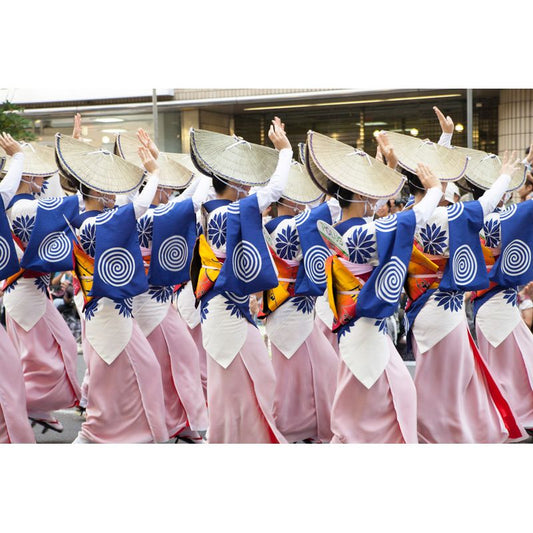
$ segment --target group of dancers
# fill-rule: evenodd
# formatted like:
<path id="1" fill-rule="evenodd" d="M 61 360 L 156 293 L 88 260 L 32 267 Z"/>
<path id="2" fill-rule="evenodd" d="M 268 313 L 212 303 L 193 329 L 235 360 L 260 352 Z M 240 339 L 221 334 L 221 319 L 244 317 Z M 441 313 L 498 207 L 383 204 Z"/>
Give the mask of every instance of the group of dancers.
<path id="1" fill-rule="evenodd" d="M 532 183 L 533 149 L 522 162 L 514 153 L 503 157 L 452 146 L 453 121 L 434 108 L 443 132 L 437 143 L 393 132 L 378 133 L 376 157 L 313 130 L 295 151 L 278 116 L 273 119 L 267 134 L 274 148 L 249 143 L 243 138 L 192 128 L 189 154 L 160 152 L 146 131 L 116 136 L 113 153 L 82 140 L 81 115 L 75 115 L 73 136 L 56 134 L 54 147 L 16 141 L 8 134 L 0 134 L 0 272 L 7 329 L 0 328 L 0 443 L 35 443 L 32 425 L 60 433 L 63 429 L 53 411 L 77 407 L 85 416 L 75 443 L 296 443 L 496 443 L 525 441 L 533 425 L 533 335 L 521 318 L 517 305 L 517 287 L 533 291 L 533 201 L 509 204 L 512 192 Z M 87 371 L 80 385 L 76 373 L 77 343 L 49 297 L 50 273 L 73 271 L 76 304 L 82 325 L 82 349 Z M 387 333 L 387 319 L 397 311 L 402 293 L 407 293 L 406 320 L 407 339 L 417 361 L 414 380 Z M 401 212 L 377 219 L 375 211 L 408 186 L 412 198 Z M 470 334 L 465 309 L 465 297 L 473 303 L 477 341 Z M 472 201 L 457 201 L 455 182 L 474 196 Z M 264 323 L 265 337 L 256 324 Z"/>

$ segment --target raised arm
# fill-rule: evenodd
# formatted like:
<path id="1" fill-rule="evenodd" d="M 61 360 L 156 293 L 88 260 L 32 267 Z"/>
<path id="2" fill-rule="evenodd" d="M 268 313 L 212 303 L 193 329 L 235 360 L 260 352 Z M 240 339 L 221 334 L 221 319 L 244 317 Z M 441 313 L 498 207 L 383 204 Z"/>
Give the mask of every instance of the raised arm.
<path id="1" fill-rule="evenodd" d="M 285 133 L 285 126 L 278 117 L 275 117 L 270 127 L 268 135 L 274 146 L 279 152 L 278 163 L 276 169 L 269 182 L 266 186 L 261 188 L 257 193 L 258 202 L 260 211 L 265 210 L 270 204 L 279 200 L 286 186 L 293 154 L 291 145 Z"/>
<path id="2" fill-rule="evenodd" d="M 503 158 L 503 163 L 501 169 L 501 173 L 497 180 L 493 184 L 479 199 L 480 204 L 482 205 L 484 217 L 493 212 L 502 198 L 509 186 L 511 179 L 511 175 L 516 171 L 519 160 L 516 156 L 516 152 L 514 150 L 509 158 L 507 150 L 506 151 Z"/>
<path id="3" fill-rule="evenodd" d="M 22 175 L 24 158 L 24 154 L 19 143 L 13 139 L 10 135 L 3 132 L 0 136 L 0 145 L 8 155 L 12 157 L 9 170 L 3 179 L 0 184 L 0 193 L 5 207 L 7 207 L 9 203 L 15 194 L 19 186 Z"/>
<path id="4" fill-rule="evenodd" d="M 159 183 L 159 168 L 155 160 L 148 149 L 144 147 L 139 147 L 138 152 L 144 166 L 149 173 L 148 179 L 141 193 L 136 196 L 133 200 L 135 215 L 138 220 L 148 209 L 152 203 L 154 197 Z"/>
<path id="5" fill-rule="evenodd" d="M 440 124 L 442 132 L 439 140 L 438 144 L 446 147 L 451 148 L 451 142 L 453 134 L 454 129 L 454 125 L 453 121 L 449 115 L 445 117 L 436 105 L 433 109 L 436 114 Z"/>
<path id="6" fill-rule="evenodd" d="M 421 201 L 414 205 L 413 210 L 415 212 L 417 229 L 425 225 L 438 205 L 442 197 L 442 189 L 440 181 L 438 180 L 429 167 L 423 164 L 419 163 L 417 167 L 417 175 L 427 192 Z"/>

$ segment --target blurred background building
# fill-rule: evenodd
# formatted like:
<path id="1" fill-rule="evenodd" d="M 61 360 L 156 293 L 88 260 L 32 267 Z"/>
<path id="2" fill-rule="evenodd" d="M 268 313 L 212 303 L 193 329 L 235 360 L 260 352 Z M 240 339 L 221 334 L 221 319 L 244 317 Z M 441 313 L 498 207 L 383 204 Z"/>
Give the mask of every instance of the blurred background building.
<path id="1" fill-rule="evenodd" d="M 38 141 L 51 145 L 55 132 L 71 134 L 74 113 L 81 112 L 83 120 L 83 137 L 95 144 L 111 149 L 115 133 L 133 132 L 142 127 L 155 137 L 162 150 L 180 152 L 188 150 L 188 132 L 190 127 L 212 130 L 240 136 L 251 142 L 268 144 L 267 132 L 272 116 L 279 115 L 285 123 L 292 145 L 304 141 L 307 130 L 312 129 L 364 150 L 374 155 L 376 147 L 374 133 L 380 130 L 391 130 L 423 138 L 438 139 L 440 128 L 432 108 L 435 104 L 454 120 L 456 129 L 453 143 L 499 154 L 508 149 L 516 149 L 522 154 L 533 138 L 533 89 L 396 89 L 378 90 L 324 89 L 72 89 L 12 89 L 0 89 L 0 101 L 8 100 L 24 108 L 23 116 L 29 120 Z"/>

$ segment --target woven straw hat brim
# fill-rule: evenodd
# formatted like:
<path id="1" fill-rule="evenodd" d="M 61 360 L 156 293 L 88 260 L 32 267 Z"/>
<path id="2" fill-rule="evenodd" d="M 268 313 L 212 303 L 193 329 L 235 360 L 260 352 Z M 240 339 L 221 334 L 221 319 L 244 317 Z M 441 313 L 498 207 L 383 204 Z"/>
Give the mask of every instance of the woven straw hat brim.
<path id="1" fill-rule="evenodd" d="M 315 202 L 323 196 L 324 192 L 316 186 L 303 165 L 293 160 L 289 173 L 287 184 L 281 197 L 300 204 L 307 204 Z"/>
<path id="2" fill-rule="evenodd" d="M 298 149 L 299 159 L 302 164 L 305 165 L 305 147 L 306 143 L 298 143 Z"/>
<path id="3" fill-rule="evenodd" d="M 5 164 L 6 160 L 5 156 L 0 156 L 0 174 Z M 1 179 L 1 175 L 0 177 Z"/>
<path id="4" fill-rule="evenodd" d="M 309 130 L 307 135 L 305 155 L 306 166 L 310 175 L 321 189 L 327 192 L 327 183 L 328 179 L 348 190 L 364 196 L 377 199 L 394 197 L 400 192 L 406 180 L 404 176 L 364 152 L 324 135 Z"/>
<path id="5" fill-rule="evenodd" d="M 53 148 L 41 145 L 30 143 L 21 143 L 24 155 L 23 170 L 23 175 L 34 177 L 39 177 L 48 178 L 55 174 L 58 170 L 55 160 Z M 12 157 L 8 156 L 0 147 L 0 157 L 5 157 L 5 164 L 1 170 L 4 174 L 8 172 L 11 164 Z"/>
<path id="6" fill-rule="evenodd" d="M 190 152 L 193 163 L 199 171 L 209 176 L 239 184 L 254 186 L 267 184 L 276 168 L 278 161 L 278 152 L 272 148 L 249 143 L 240 138 L 204 130 L 190 129 Z"/>
<path id="7" fill-rule="evenodd" d="M 501 173 L 502 162 L 496 155 L 477 150 L 460 147 L 454 147 L 453 149 L 470 158 L 465 176 L 466 180 L 472 183 L 478 187 L 485 190 L 489 189 Z M 526 180 L 527 169 L 521 162 L 518 169 L 512 174 L 508 192 L 514 191 L 520 188 Z"/>
<path id="8" fill-rule="evenodd" d="M 175 189 L 182 189 L 188 187 L 194 176 L 194 172 L 181 163 L 180 156 L 183 154 L 177 154 L 166 152 L 160 152 L 157 162 L 160 169 L 159 186 Z M 143 165 L 137 151 L 140 145 L 140 143 L 136 137 L 132 135 L 128 135 L 118 134 L 115 139 L 115 154 L 121 157 L 127 161 L 143 169 Z"/>
<path id="9" fill-rule="evenodd" d="M 56 154 L 62 170 L 69 175 L 88 187 L 103 193 L 118 194 L 125 194 L 138 188 L 144 179 L 145 173 L 141 168 L 109 152 L 69 137 L 57 133 L 55 139 Z"/>
<path id="10" fill-rule="evenodd" d="M 386 132 L 391 144 L 398 159 L 400 166 L 413 173 L 416 173 L 417 164 L 422 163 L 428 166 L 436 177 L 442 181 L 456 181 L 462 177 L 467 169 L 468 161 L 467 156 L 447 147 L 439 145 L 430 141 L 424 140 L 408 135 L 401 134 L 394 132 Z"/>

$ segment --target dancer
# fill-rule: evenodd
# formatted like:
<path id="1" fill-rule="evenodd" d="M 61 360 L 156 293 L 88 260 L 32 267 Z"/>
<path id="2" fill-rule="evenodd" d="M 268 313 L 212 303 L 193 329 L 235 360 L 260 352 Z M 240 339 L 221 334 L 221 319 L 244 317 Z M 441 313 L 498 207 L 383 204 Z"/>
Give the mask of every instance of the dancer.
<path id="1" fill-rule="evenodd" d="M 272 346 L 272 361 L 276 377 L 274 405 L 274 417 L 278 428 L 289 442 L 329 442 L 332 437 L 330 422 L 331 406 L 335 391 L 338 356 L 315 322 L 315 299 L 325 288 L 325 277 L 318 291 L 305 290 L 304 284 L 316 286 L 318 279 L 310 262 L 303 253 L 310 252 L 312 256 L 316 248 L 307 245 L 303 251 L 303 244 L 310 230 L 316 230 L 316 218 L 325 215 L 330 223 L 329 205 L 323 205 L 296 216 L 307 205 L 315 202 L 324 195 L 313 183 L 300 163 L 292 162 L 287 185 L 277 203 L 277 216 L 268 222 L 265 227 L 270 237 L 271 249 L 278 272 L 279 286 L 264 293 L 263 306 L 267 334 Z"/>
<path id="2" fill-rule="evenodd" d="M 249 295 L 277 286 L 277 277 L 262 232 L 262 212 L 280 197 L 285 186 L 292 158 L 292 149 L 280 120 L 275 117 L 268 134 L 279 154 L 269 148 L 251 144 L 241 139 L 199 130 L 191 130 L 191 156 L 195 165 L 201 172 L 212 176 L 218 199 L 204 203 L 207 216 L 204 232 L 198 240 L 191 270 L 191 280 L 201 306 L 203 343 L 207 353 L 209 426 L 207 437 L 209 443 L 271 443 L 287 442 L 276 426 L 273 416 L 275 376 L 263 339 L 252 319 L 249 308 Z M 250 185 L 262 185 L 270 179 L 269 183 L 250 196 L 246 196 Z"/>
<path id="3" fill-rule="evenodd" d="M 106 151 L 57 134 L 56 139 L 56 156 L 63 174 L 80 188 L 86 210 L 72 221 L 79 237 L 79 245 L 75 245 L 75 271 L 83 291 L 85 323 L 83 345 L 89 372 L 86 418 L 74 443 L 143 443 L 168 441 L 168 433 L 165 422 L 165 409 L 160 366 L 152 349 L 132 316 L 132 298 L 148 289 L 136 229 L 136 220 L 146 212 L 156 192 L 158 181 L 157 165 L 146 149 L 141 149 L 141 157 L 150 174 L 144 189 L 130 204 L 112 210 L 116 193 L 130 193 L 142 183 L 144 172 L 137 167 Z"/>
<path id="4" fill-rule="evenodd" d="M 48 291 L 50 272 L 57 270 L 53 268 L 43 270 L 23 268 L 5 281 L 6 330 L 21 358 L 25 384 L 28 414 L 33 422 L 43 426 L 43 431 L 49 429 L 61 432 L 63 428 L 60 422 L 52 415 L 52 411 L 76 406 L 80 398 L 80 389 L 76 374 L 77 344 L 66 323 L 52 303 Z M 25 155 L 21 181 L 15 195 L 5 209 L 17 244 L 17 252 L 23 263 L 28 257 L 28 247 L 41 245 L 39 252 L 48 250 L 53 256 L 63 250 L 62 241 L 56 239 L 56 233 L 52 231 L 44 238 L 50 223 L 53 227 L 58 223 L 49 212 L 51 207 L 62 205 L 61 199 L 36 200 L 33 196 L 41 190 L 44 181 L 58 171 L 53 158 L 53 152 L 38 145 L 24 144 L 23 148 Z M 68 270 L 71 262 L 68 255 L 64 257 L 68 264 L 62 270 Z"/>
<path id="5" fill-rule="evenodd" d="M 2 326 L 0 326 L 0 443 L 35 443 L 35 438 L 28 419 L 24 381 L 20 359 L 16 349 Z M 24 154 L 20 145 L 9 134 L 4 133 L 0 134 L 0 146 L 11 159 L 9 168 L 0 185 L 0 278 L 8 277 L 18 271 L 19 263 L 16 257 L 16 252 L 13 244 L 4 206 L 9 204 L 19 186 L 22 175 L 24 159 Z"/>
<path id="6" fill-rule="evenodd" d="M 334 330 L 338 333 L 340 357 L 336 391 L 331 413 L 332 443 L 417 443 L 416 424 L 416 392 L 410 375 L 384 328 L 385 319 L 396 311 L 400 296 L 407 263 L 411 254 L 412 242 L 415 227 L 424 223 L 437 205 L 442 195 L 440 184 L 428 168 L 422 165 L 417 169 L 424 186 L 430 190 L 424 201 L 411 212 L 401 213 L 377 221 L 367 222 L 362 218 L 373 214 L 377 198 L 385 199 L 395 197 L 405 181 L 401 175 L 368 154 L 310 130 L 307 137 L 305 162 L 310 175 L 321 188 L 339 201 L 342 211 L 342 218 L 335 228 L 322 224 L 322 230 L 336 255 L 327 259 L 326 268 L 329 300 L 335 319 Z M 388 150 L 386 156 L 389 166 L 396 167 L 393 150 Z"/>

